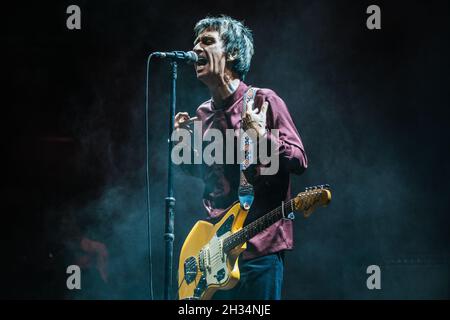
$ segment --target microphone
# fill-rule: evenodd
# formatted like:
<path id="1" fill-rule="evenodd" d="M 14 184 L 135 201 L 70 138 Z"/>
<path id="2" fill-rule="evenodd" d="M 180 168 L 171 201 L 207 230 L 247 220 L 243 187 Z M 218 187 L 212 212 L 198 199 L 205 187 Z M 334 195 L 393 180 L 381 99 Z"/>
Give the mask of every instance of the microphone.
<path id="1" fill-rule="evenodd" d="M 182 51 L 173 51 L 169 52 L 155 52 L 152 54 L 156 57 L 164 59 L 164 58 L 168 58 L 174 60 L 183 60 L 190 64 L 190 63 L 194 63 L 198 61 L 198 57 L 196 53 L 193 51 L 186 52 Z"/>

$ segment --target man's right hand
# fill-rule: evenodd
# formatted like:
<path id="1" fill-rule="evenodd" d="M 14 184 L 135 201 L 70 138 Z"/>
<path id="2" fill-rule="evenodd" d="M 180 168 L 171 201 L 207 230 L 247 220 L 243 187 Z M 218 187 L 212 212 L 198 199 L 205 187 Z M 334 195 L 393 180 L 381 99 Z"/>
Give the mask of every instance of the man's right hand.
<path id="1" fill-rule="evenodd" d="M 176 114 L 175 119 L 174 126 L 174 130 L 176 131 L 180 129 L 184 129 L 188 130 L 191 135 L 193 133 L 193 131 L 190 125 L 191 125 L 192 121 L 188 121 L 191 119 L 188 113 L 186 112 L 180 112 Z M 184 141 L 183 140 L 182 136 L 179 141 L 180 142 Z"/>
<path id="2" fill-rule="evenodd" d="M 189 125 L 187 122 L 190 118 L 189 114 L 186 112 L 180 112 L 176 114 L 175 118 L 174 129 L 185 128 L 189 129 Z"/>

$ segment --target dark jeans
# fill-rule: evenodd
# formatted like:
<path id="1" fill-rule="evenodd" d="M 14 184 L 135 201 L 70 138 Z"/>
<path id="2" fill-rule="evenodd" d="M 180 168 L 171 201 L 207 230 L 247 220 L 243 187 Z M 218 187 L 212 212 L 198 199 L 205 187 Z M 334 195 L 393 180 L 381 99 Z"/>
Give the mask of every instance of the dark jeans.
<path id="1" fill-rule="evenodd" d="M 248 260 L 239 259 L 240 279 L 238 283 L 233 289 L 227 290 L 218 290 L 213 297 L 214 300 L 280 300 L 282 287 L 284 264 L 284 252 L 272 254 Z"/>

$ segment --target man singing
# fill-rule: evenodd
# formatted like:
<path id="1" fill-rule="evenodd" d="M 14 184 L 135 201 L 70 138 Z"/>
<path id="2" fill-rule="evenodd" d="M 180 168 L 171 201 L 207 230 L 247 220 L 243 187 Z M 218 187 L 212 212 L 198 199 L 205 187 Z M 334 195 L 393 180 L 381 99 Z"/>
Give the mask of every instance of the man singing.
<path id="1" fill-rule="evenodd" d="M 248 71 L 254 51 L 251 31 L 240 22 L 226 16 L 208 17 L 199 21 L 194 28 L 195 38 L 193 49 L 199 58 L 195 66 L 196 76 L 209 90 L 211 99 L 200 105 L 196 112 L 196 116 L 202 123 L 203 134 L 210 128 L 221 130 L 232 129 L 237 133 L 241 129 L 253 129 L 254 135 L 252 139 L 259 143 L 264 140 L 275 145 L 275 156 L 279 156 L 279 171 L 273 175 L 262 175 L 260 170 L 262 165 L 259 161 L 244 171 L 245 177 L 253 187 L 254 199 L 246 223 L 251 222 L 290 199 L 290 173 L 300 174 L 307 168 L 307 159 L 301 139 L 284 101 L 271 89 L 255 89 L 254 102 L 243 114 L 243 98 L 248 92 L 250 87 L 243 82 Z M 248 241 L 247 248 L 242 254 L 239 260 L 241 279 L 232 290 L 220 290 L 214 294 L 214 299 L 281 299 L 281 292 L 283 277 L 284 250 L 293 249 L 293 229 L 292 220 L 282 219 Z M 203 179 L 204 183 L 203 203 L 209 219 L 214 220 L 220 218 L 229 206 L 238 199 L 238 190 L 242 183 L 240 165 L 237 161 L 235 164 L 219 164 L 205 165 L 198 168 L 198 165 L 183 165 L 188 172 Z M 181 127 L 191 117 L 185 112 L 179 112 L 175 119 L 175 128 Z M 271 134 L 270 129 L 279 129 L 279 136 Z M 241 144 L 235 143 L 238 148 Z"/>

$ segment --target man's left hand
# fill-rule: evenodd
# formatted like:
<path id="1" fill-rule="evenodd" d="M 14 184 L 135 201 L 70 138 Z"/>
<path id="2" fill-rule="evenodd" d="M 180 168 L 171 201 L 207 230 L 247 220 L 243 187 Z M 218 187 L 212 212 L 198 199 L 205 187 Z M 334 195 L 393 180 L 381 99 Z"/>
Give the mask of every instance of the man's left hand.
<path id="1" fill-rule="evenodd" d="M 257 108 L 253 109 L 253 103 L 249 103 L 245 114 L 243 118 L 243 130 L 246 131 L 248 130 L 250 132 L 246 132 L 252 136 L 251 131 L 255 132 L 258 138 L 263 137 L 266 133 L 266 115 L 268 107 L 268 103 L 269 102 L 265 101 L 259 110 Z M 254 129 L 250 130 L 248 129 Z"/>

